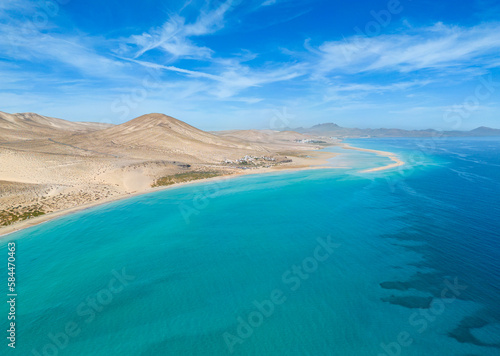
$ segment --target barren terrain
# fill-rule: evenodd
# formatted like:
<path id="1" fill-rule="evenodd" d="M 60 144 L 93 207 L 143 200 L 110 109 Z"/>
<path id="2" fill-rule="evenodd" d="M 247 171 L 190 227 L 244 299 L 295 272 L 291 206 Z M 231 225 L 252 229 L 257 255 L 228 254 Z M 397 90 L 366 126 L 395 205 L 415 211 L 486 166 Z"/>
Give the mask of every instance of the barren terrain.
<path id="1" fill-rule="evenodd" d="M 173 118 L 162 114 L 147 114 L 120 125 L 71 122 L 30 113 L 10 114 L 0 112 L 0 234 L 7 231 L 5 227 L 33 217 L 115 199 L 132 194 L 145 192 L 159 186 L 216 176 L 257 172 L 277 168 L 299 168 L 322 163 L 323 153 L 310 153 L 332 142 L 315 140 L 313 136 L 290 132 L 247 130 L 243 131 L 205 132 Z"/>

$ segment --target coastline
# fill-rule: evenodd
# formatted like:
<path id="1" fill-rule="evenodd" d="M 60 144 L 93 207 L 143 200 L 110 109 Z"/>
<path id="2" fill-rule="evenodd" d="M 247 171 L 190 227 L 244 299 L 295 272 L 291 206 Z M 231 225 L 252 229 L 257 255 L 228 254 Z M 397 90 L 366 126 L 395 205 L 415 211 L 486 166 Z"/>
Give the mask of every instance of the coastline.
<path id="1" fill-rule="evenodd" d="M 309 170 L 334 168 L 326 165 L 328 163 L 327 159 L 336 156 L 336 153 L 317 151 L 310 152 L 313 157 L 306 159 L 306 162 L 299 160 L 303 164 L 299 163 L 287 166 L 279 166 L 268 168 L 259 168 L 251 170 L 209 178 L 194 180 L 186 182 L 177 183 L 167 186 L 151 188 L 127 194 L 123 194 L 108 198 L 53 212 L 33 218 L 21 221 L 17 223 L 0 228 L 0 238 L 3 238 L 11 234 L 73 213 L 86 210 L 98 206 L 117 201 L 123 200 L 141 195 L 177 188 L 188 185 L 192 185 L 198 183 L 202 183 L 211 182 L 234 178 L 249 175 L 265 174 L 276 172 Z"/>
<path id="2" fill-rule="evenodd" d="M 108 198 L 53 212 L 37 217 L 21 221 L 12 225 L 0 228 L 0 239 L 11 234 L 34 226 L 39 225 L 57 218 L 105 204 L 126 199 L 145 194 L 177 188 L 183 186 L 199 183 L 213 182 L 248 175 L 264 174 L 273 172 L 294 171 L 337 168 L 329 165 L 327 159 L 334 157 L 339 154 L 330 152 L 318 151 L 313 151 L 309 154 L 313 157 L 307 158 L 300 158 L 298 163 L 287 166 L 277 166 L 269 168 L 260 168 L 231 174 L 179 183 L 162 187 L 151 188 L 127 194 L 120 195 Z M 391 152 L 360 148 L 344 143 L 340 146 L 344 149 L 348 149 L 372 153 L 391 159 L 394 163 L 385 166 L 368 169 L 359 172 L 362 173 L 371 173 L 391 169 L 406 164 Z"/>
<path id="3" fill-rule="evenodd" d="M 375 150 L 356 147 L 344 143 L 342 146 L 343 149 L 348 149 L 377 154 L 377 155 L 389 158 L 393 163 L 380 167 L 373 168 L 360 171 L 360 173 L 369 173 L 387 170 L 401 166 L 405 164 L 405 162 L 399 159 L 396 154 L 386 151 Z"/>

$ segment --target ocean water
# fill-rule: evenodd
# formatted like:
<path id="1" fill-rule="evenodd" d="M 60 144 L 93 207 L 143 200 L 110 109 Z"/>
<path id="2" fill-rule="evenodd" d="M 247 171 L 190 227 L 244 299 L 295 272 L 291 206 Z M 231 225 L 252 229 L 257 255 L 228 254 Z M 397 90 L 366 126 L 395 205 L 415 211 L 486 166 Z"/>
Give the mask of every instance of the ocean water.
<path id="1" fill-rule="evenodd" d="M 389 164 L 388 158 L 350 150 L 332 160 L 330 169 L 256 175 L 190 185 L 131 198 L 83 211 L 10 235 L 0 240 L 1 272 L 7 286 L 7 243 L 16 242 L 17 314 L 16 350 L 9 350 L 6 337 L 8 305 L 4 301 L 0 310 L 4 335 L 1 355 L 324 355 L 500 355 L 500 138 L 488 139 L 390 139 L 350 140 L 356 146 L 395 152 L 408 164 L 395 170 L 361 175 L 358 170 Z"/>

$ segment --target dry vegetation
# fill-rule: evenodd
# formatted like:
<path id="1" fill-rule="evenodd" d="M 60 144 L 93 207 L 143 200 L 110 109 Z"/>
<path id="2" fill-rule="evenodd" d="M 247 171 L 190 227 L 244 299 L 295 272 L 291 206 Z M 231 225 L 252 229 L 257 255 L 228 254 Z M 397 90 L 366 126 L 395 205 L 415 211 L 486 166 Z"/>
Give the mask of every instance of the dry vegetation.
<path id="1" fill-rule="evenodd" d="M 223 175 L 223 172 L 187 172 L 183 173 L 178 173 L 170 176 L 162 177 L 156 180 L 152 185 L 152 187 L 168 186 L 174 184 L 187 182 L 196 180 L 212 178 Z"/>
<path id="2" fill-rule="evenodd" d="M 46 214 L 40 207 L 35 205 L 30 207 L 23 207 L 22 211 L 16 211 L 15 209 L 11 210 L 0 210 L 0 226 L 7 226 L 19 221 L 21 221 L 35 217 L 40 216 Z"/>

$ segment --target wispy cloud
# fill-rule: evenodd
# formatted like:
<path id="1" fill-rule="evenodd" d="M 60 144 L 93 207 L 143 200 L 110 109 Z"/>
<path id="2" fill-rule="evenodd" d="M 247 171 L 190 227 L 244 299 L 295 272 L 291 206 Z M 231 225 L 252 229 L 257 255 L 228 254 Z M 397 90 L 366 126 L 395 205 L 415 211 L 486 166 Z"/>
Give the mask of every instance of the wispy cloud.
<path id="1" fill-rule="evenodd" d="M 385 85 L 379 84 L 359 83 L 333 84 L 327 85 L 323 90 L 324 93 L 323 100 L 317 104 L 319 105 L 330 102 L 355 103 L 365 98 L 369 95 L 375 94 L 378 95 L 386 93 L 397 92 L 401 93 L 408 90 L 426 86 L 432 82 L 429 80 L 414 80 L 412 81 L 407 81 L 395 82 Z"/>
<path id="2" fill-rule="evenodd" d="M 257 0 L 248 3 L 237 0 L 205 1 L 202 9 L 195 0 L 186 0 L 177 13 L 172 13 L 167 17 L 160 11 L 154 21 L 162 26 L 120 29 L 102 34 L 77 28 L 63 5 L 43 22 L 33 23 L 34 15 L 43 10 L 40 4 L 27 0 L 13 0 L 0 3 L 0 101 L 21 106 L 23 95 L 33 111 L 38 100 L 48 107 L 76 107 L 81 110 L 95 99 L 102 109 L 119 98 L 133 98 L 134 93 L 142 92 L 144 79 L 151 72 L 155 72 L 154 82 L 161 90 L 147 88 L 146 98 L 139 102 L 131 100 L 130 115 L 152 110 L 176 113 L 211 110 L 214 118 L 220 112 L 263 112 L 271 107 L 285 105 L 308 117 L 319 120 L 324 113 L 357 113 L 378 107 L 381 114 L 404 115 L 404 103 L 418 107 L 429 105 L 429 112 L 463 100 L 462 94 L 465 90 L 449 98 L 443 88 L 474 88 L 474 78 L 499 68 L 500 22 L 479 23 L 473 26 L 459 26 L 440 23 L 421 27 L 398 23 L 387 27 L 384 34 L 371 37 L 347 36 L 343 40 L 339 32 L 298 30 L 289 34 L 291 26 L 282 24 L 315 9 L 312 1 L 284 0 Z M 252 31 L 265 29 L 270 26 L 277 30 L 268 43 L 266 36 L 254 39 Z M 70 99 L 78 100 L 80 104 L 69 105 Z M 258 20 L 263 13 L 267 21 Z"/>
<path id="3" fill-rule="evenodd" d="M 95 38 L 81 34 L 76 35 L 55 33 L 51 34 L 50 30 L 55 26 L 49 21 L 42 23 L 36 23 L 29 17 L 12 18 L 7 22 L 0 22 L 0 57 L 7 60 L 24 61 L 39 66 L 45 64 L 57 70 L 62 70 L 61 65 L 90 77 L 116 77 L 124 66 L 124 62 L 119 62 L 107 55 L 100 54 L 95 47 L 103 40 L 99 38 Z M 35 9 L 25 8 L 26 13 L 31 15 Z"/>
<path id="4" fill-rule="evenodd" d="M 174 66 L 168 66 L 150 62 L 128 59 L 133 62 L 149 68 L 159 69 L 184 75 L 191 78 L 198 78 L 207 79 L 213 82 L 207 89 L 207 93 L 217 97 L 225 99 L 230 98 L 248 88 L 261 86 L 266 84 L 290 80 L 298 77 L 304 75 L 301 65 L 294 65 L 271 69 L 263 70 L 252 70 L 249 66 L 245 66 L 237 61 L 226 61 L 224 66 L 220 66 L 216 68 L 217 74 L 213 74 L 204 72 L 185 69 Z M 251 102 L 256 101 L 253 99 L 245 98 L 244 102 Z"/>
<path id="5" fill-rule="evenodd" d="M 232 0 L 228 0 L 212 11 L 201 12 L 197 19 L 192 23 L 187 23 L 185 18 L 177 14 L 171 16 L 161 27 L 152 29 L 140 35 L 134 35 L 125 40 L 125 44 L 122 48 L 122 55 L 129 51 L 133 51 L 133 57 L 138 58 L 150 51 L 155 49 L 159 49 L 169 54 L 173 59 L 184 58 L 197 58 L 195 59 L 209 58 L 213 51 L 206 47 L 197 45 L 190 39 L 194 37 L 208 35 L 220 30 L 224 25 L 224 17 L 231 8 L 232 4 Z"/>
<path id="6" fill-rule="evenodd" d="M 0 11 L 13 10 L 18 10 L 22 9 L 23 12 L 31 11 L 37 7 L 37 3 L 31 2 L 27 0 L 10 0 L 8 1 L 4 1 L 0 2 Z"/>
<path id="7" fill-rule="evenodd" d="M 388 85 L 372 84 L 362 83 L 364 84 L 356 83 L 352 83 L 344 85 L 331 85 L 330 88 L 338 92 L 381 92 L 397 90 L 405 90 L 413 87 L 420 86 L 424 86 L 430 83 L 430 80 L 413 80 L 415 81 L 397 82 Z"/>
<path id="8" fill-rule="evenodd" d="M 312 52 L 318 59 L 318 66 L 317 73 L 322 74 L 337 72 L 358 73 L 376 71 L 392 71 L 404 73 L 421 70 L 454 68 L 470 66 L 472 60 L 477 65 L 487 65 L 493 62 L 500 47 L 500 38 L 498 34 L 500 30 L 500 23 L 484 24 L 469 28 L 454 26 L 449 26 L 439 23 L 430 27 L 410 29 L 405 33 L 378 36 L 373 38 L 355 36 L 339 41 L 325 42 Z"/>
<path id="9" fill-rule="evenodd" d="M 277 0 L 268 0 L 264 1 L 261 5 L 262 6 L 268 6 L 273 5 L 277 3 Z"/>

